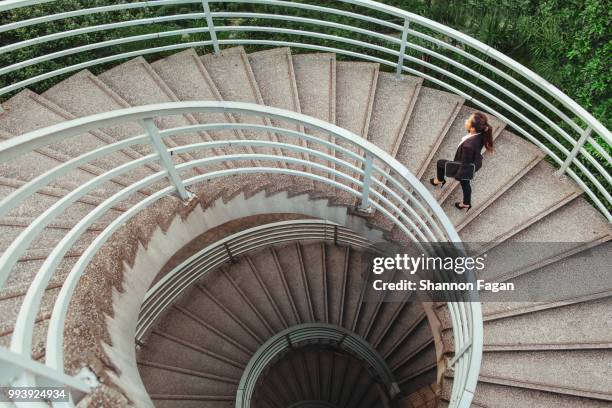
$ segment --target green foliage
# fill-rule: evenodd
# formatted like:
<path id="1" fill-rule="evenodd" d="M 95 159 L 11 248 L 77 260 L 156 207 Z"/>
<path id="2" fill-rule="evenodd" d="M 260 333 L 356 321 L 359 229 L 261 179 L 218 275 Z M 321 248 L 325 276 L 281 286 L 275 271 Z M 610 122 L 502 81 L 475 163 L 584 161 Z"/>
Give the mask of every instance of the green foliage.
<path id="1" fill-rule="evenodd" d="M 523 64 L 562 90 L 610 129 L 612 122 L 610 115 L 612 100 L 610 93 L 612 40 L 610 33 L 612 11 L 607 0 L 379 0 L 384 3 L 421 15 L 472 36 Z M 31 65 L 0 76 L 0 88 L 64 67 L 96 59 L 148 48 L 210 40 L 204 18 L 192 18 L 168 22 L 129 26 L 117 29 L 93 32 L 26 47 L 0 55 L 0 68 L 42 55 L 116 39 L 189 28 L 199 30 L 188 34 L 146 38 L 79 52 Z M 414 48 L 408 48 L 406 66 L 434 78 L 442 80 L 455 88 L 484 102 L 523 126 L 525 121 L 504 107 L 506 103 L 550 134 L 559 134 L 526 108 L 477 77 L 479 73 L 498 83 L 545 114 L 550 113 L 549 109 L 510 81 L 449 49 L 435 45 L 425 39 L 412 36 L 410 42 L 448 57 L 472 70 L 473 77 L 444 60 Z M 6 32 L 0 35 L 0 46 L 78 28 L 155 17 L 202 12 L 201 3 L 139 8 L 87 15 L 53 21 Z M 358 27 L 398 38 L 399 33 L 391 28 L 358 19 L 300 9 L 249 3 L 211 3 L 212 11 L 234 11 L 293 15 Z M 348 52 L 356 51 L 390 63 L 381 69 L 393 70 L 397 57 L 385 52 L 323 38 L 311 38 L 288 33 L 225 31 L 217 33 L 220 40 L 271 40 L 293 42 L 306 42 L 314 45 L 339 48 Z M 321 27 L 313 24 L 290 22 L 282 19 L 236 18 L 232 19 L 216 19 L 215 26 L 272 26 L 338 36 L 396 50 L 398 46 L 390 41 L 334 27 Z M 110 0 L 60 0 L 0 13 L 0 25 L 66 11 L 116 4 Z M 402 26 L 403 20 L 339 0 L 293 0 L 293 2 L 313 4 L 366 14 Z M 546 94 L 485 54 L 469 49 L 470 53 L 526 84 L 541 96 Z M 488 96 L 444 74 L 441 69 L 466 78 L 501 102 L 492 101 Z M 42 92 L 72 72 L 30 85 L 35 92 Z M 612 165 L 588 143 L 585 148 L 610 172 Z M 435 38 L 452 44 L 453 40 L 424 27 L 416 27 L 412 27 Z M 558 117 L 554 124 L 561 127 L 575 140 L 580 136 Z M 114 60 L 105 64 L 93 65 L 87 68 L 97 73 L 124 60 Z M 560 150 L 527 125 L 534 136 L 557 154 Z M 574 114 L 548 96 L 548 101 L 573 119 Z M 149 59 L 158 59 L 169 52 L 154 52 L 143 55 Z M 598 138 L 599 143 L 608 154 L 612 154 L 611 147 Z M 211 47 L 195 47 L 200 53 L 211 52 Z M 268 48 L 264 45 L 251 45 L 248 50 Z M 566 149 L 571 145 L 559 137 L 559 141 Z M 294 48 L 292 52 L 306 52 L 310 49 Z M 582 158 L 584 165 L 593 170 L 592 164 Z M 351 59 L 355 57 L 339 54 L 338 58 Z M 602 175 L 599 181 L 610 189 Z M 8 94 L 0 96 L 0 100 L 8 98 Z M 435 87 L 436 81 L 426 84 Z"/>

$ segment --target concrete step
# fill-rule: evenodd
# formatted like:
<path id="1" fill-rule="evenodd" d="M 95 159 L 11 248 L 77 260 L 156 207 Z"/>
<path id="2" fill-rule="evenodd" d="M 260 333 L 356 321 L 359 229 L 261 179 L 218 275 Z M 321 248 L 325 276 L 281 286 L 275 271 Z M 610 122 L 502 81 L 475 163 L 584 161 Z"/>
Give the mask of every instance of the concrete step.
<path id="1" fill-rule="evenodd" d="M 3 138 L 8 138 L 23 134 L 34 130 L 66 121 L 75 118 L 73 116 L 48 100 L 28 90 L 24 90 L 10 99 L 4 104 L 6 111 L 0 115 L 0 129 Z M 35 153 L 30 153 L 29 158 L 36 160 L 42 155 L 47 157 L 38 162 L 10 162 L 6 165 L 11 169 L 10 173 L 16 173 L 20 175 L 19 179 L 31 179 L 39 175 L 41 171 L 47 170 L 80 155 L 107 144 L 107 142 L 100 139 L 93 134 L 87 133 L 51 144 L 37 149 Z M 102 174 L 119 163 L 125 162 L 125 159 L 113 154 L 112 161 L 96 160 L 89 164 L 79 165 L 79 171 L 72 171 L 73 176 L 62 178 L 56 185 L 63 188 L 71 189 L 78 185 L 82 185 L 88 180 Z M 89 192 L 91 196 L 107 197 L 132 183 L 125 177 L 118 177 Z M 77 183 L 70 188 L 70 181 Z"/>
<path id="2" fill-rule="evenodd" d="M 512 408 L 517 406 L 518 401 L 521 407 L 531 408 L 567 407 L 584 408 L 602 408 L 610 406 L 608 402 L 582 398 L 541 391 L 515 387 L 510 387 L 493 383 L 479 382 L 477 386 L 475 396 L 473 402 L 473 406 L 487 407 Z M 453 383 L 445 380 L 445 386 L 443 392 L 446 399 L 450 398 L 450 387 Z"/>
<path id="3" fill-rule="evenodd" d="M 314 308 L 312 303 L 311 290 L 309 284 L 303 257 L 303 253 L 298 243 L 273 248 L 273 251 L 280 267 L 287 282 L 289 291 L 297 312 L 298 321 L 302 323 L 314 322 Z M 316 288 L 320 290 L 320 286 Z"/>
<path id="4" fill-rule="evenodd" d="M 174 336 L 199 347 L 231 360 L 236 361 L 246 366 L 251 354 L 250 350 L 237 341 L 228 338 L 214 329 L 206 322 L 201 319 L 196 315 L 183 308 L 175 306 L 168 311 L 160 321 L 157 330 L 172 334 Z"/>
<path id="5" fill-rule="evenodd" d="M 396 322 L 381 341 L 377 349 L 380 354 L 386 359 L 387 359 L 406 342 L 413 330 L 415 330 L 422 321 L 426 318 L 422 306 L 418 303 L 414 303 L 409 307 L 405 307 L 398 317 Z"/>
<path id="6" fill-rule="evenodd" d="M 437 160 L 442 159 L 452 160 L 459 144 L 463 136 L 467 134 L 465 127 L 465 123 L 469 116 L 477 110 L 463 105 L 441 143 L 429 162 L 425 170 L 421 176 L 421 180 L 434 196 L 439 199 L 443 193 L 441 188 L 432 186 L 428 180 L 436 175 L 436 166 Z M 500 135 L 506 124 L 495 117 L 489 115 L 489 124 L 492 128 L 493 136 L 494 140 Z M 503 173 L 502 171 L 498 169 L 499 173 Z"/>
<path id="7" fill-rule="evenodd" d="M 612 228 L 605 218 L 590 204 L 582 198 L 576 198 L 566 205 L 548 215 L 517 234 L 512 236 L 502 244 L 487 251 L 488 260 L 486 268 L 478 276 L 490 280 L 502 280 L 509 279 L 559 260 L 607 241 L 612 237 Z M 521 257 L 513 256 L 517 250 L 521 251 Z M 576 214 L 580 214 L 580 222 L 575 221 Z M 550 242 L 552 236 L 555 242 Z M 534 245 L 530 243 L 539 243 Z"/>
<path id="8" fill-rule="evenodd" d="M 97 77 L 132 107 L 156 103 L 173 102 L 180 101 L 149 64 L 141 56 L 104 72 Z M 155 124 L 160 130 L 197 124 L 195 118 L 189 114 L 155 118 Z M 192 133 L 172 136 L 163 140 L 169 148 L 187 144 L 200 143 L 207 140 L 203 135 Z M 176 164 L 204 157 L 196 153 L 185 153 L 178 155 L 174 155 L 173 159 Z M 185 175 L 194 176 L 199 173 L 193 170 L 185 172 Z M 141 129 L 140 133 L 144 133 Z"/>
<path id="9" fill-rule="evenodd" d="M 240 343 L 240 345 L 254 353 L 260 345 L 262 339 L 251 331 L 249 327 L 245 325 L 240 316 L 235 315 L 225 308 L 223 304 L 219 302 L 217 296 L 209 291 L 202 285 L 196 284 L 181 300 L 178 304 L 195 315 L 202 321 L 213 327 L 226 336 Z"/>
<path id="10" fill-rule="evenodd" d="M 531 306 L 557 305 L 561 302 L 567 301 L 571 303 L 595 299 L 599 297 L 608 296 L 612 293 L 612 277 L 607 274 L 609 259 L 610 243 L 606 243 L 551 264 L 509 280 L 515 284 L 515 293 L 499 293 L 495 295 L 486 292 L 482 292 L 483 310 L 483 317 L 489 320 L 519 314 L 523 314 L 522 309 Z M 581 271 L 580 275 L 575 273 Z"/>
<path id="11" fill-rule="evenodd" d="M 264 104 L 264 102 L 248 59 L 247 55 L 242 47 L 237 47 L 233 48 L 225 49 L 218 55 L 212 54 L 201 56 L 201 60 L 223 99 L 229 101 Z M 254 117 L 243 115 L 237 115 L 236 118 L 239 122 L 263 125 L 270 125 L 270 121 L 266 118 Z M 277 140 L 276 135 L 258 132 L 244 131 L 244 133 L 249 139 L 262 140 Z M 255 151 L 274 155 L 274 151 L 270 149 L 259 148 Z"/>
<path id="12" fill-rule="evenodd" d="M 254 333 L 258 337 L 263 340 L 267 339 L 273 335 L 274 331 L 260 310 L 258 310 L 257 306 L 236 283 L 225 271 L 219 271 L 219 276 L 206 277 L 200 281 L 200 285 L 204 287 L 211 293 L 215 294 L 223 300 L 223 306 L 228 309 L 229 313 L 239 316 L 250 332 Z"/>
<path id="13" fill-rule="evenodd" d="M 378 78 L 368 134 L 368 140 L 394 157 L 397 153 L 414 107 L 422 84 L 422 79 L 414 77 L 403 77 L 398 80 L 393 74 L 380 72 Z"/>
<path id="14" fill-rule="evenodd" d="M 434 345 L 426 348 L 410 360 L 410 364 L 405 364 L 394 371 L 394 375 L 397 381 L 404 393 L 408 394 L 420 388 L 425 385 L 434 383 L 436 379 L 437 369 L 437 359 Z M 420 380 L 416 381 L 417 377 Z"/>
<path id="15" fill-rule="evenodd" d="M 270 106 L 296 112 L 301 112 L 291 52 L 289 48 L 276 48 L 248 54 L 248 59 L 264 104 Z M 292 184 L 308 184 L 312 190 L 314 186 L 313 180 L 282 177 L 283 178 L 266 189 L 271 193 L 278 191 Z M 271 119 L 272 125 L 295 131 L 304 132 L 303 126 L 280 121 L 276 119 Z M 308 146 L 305 141 L 283 135 L 277 134 L 277 138 L 280 142 L 304 147 Z M 296 158 L 308 159 L 307 155 L 289 151 L 284 151 L 286 155 Z M 296 170 L 304 170 L 304 166 L 288 165 L 287 167 Z"/>
<path id="16" fill-rule="evenodd" d="M 420 91 L 409 122 L 406 128 L 396 155 L 396 158 L 418 177 L 422 175 L 459 113 L 464 101 L 461 97 L 445 92 L 426 87 L 422 87 Z"/>
<path id="17" fill-rule="evenodd" d="M 369 129 L 379 72 L 379 65 L 375 63 L 339 61 L 336 65 L 336 124 L 367 140 L 367 136 Z M 342 140 L 337 140 L 338 145 L 358 154 L 363 154 L 352 145 Z M 337 157 L 353 165 L 357 165 L 357 161 L 338 153 Z M 349 172 L 356 179 L 358 174 Z M 356 200 L 352 197 L 351 204 Z"/>
<path id="18" fill-rule="evenodd" d="M 351 251 L 349 258 L 347 270 L 344 309 L 342 324 L 343 327 L 353 331 L 357 325 L 357 320 L 360 308 L 363 301 L 364 291 L 368 274 L 368 257 L 366 253 L 359 251 Z"/>
<path id="19" fill-rule="evenodd" d="M 336 61 L 335 54 L 319 53 L 293 55 L 293 64 L 301 111 L 304 114 L 334 124 L 336 123 Z M 317 197 L 331 197 L 335 195 L 333 187 L 320 182 L 315 182 L 315 192 Z M 327 135 L 307 129 L 307 133 L 321 138 L 328 141 L 335 142 Z M 331 154 L 331 150 L 309 142 L 307 144 L 309 148 Z M 324 164 L 324 161 L 314 158 L 315 163 Z M 322 172 L 314 171 L 313 173 L 319 175 L 326 175 Z M 331 168 L 335 168 L 333 163 L 327 163 Z"/>
<path id="20" fill-rule="evenodd" d="M 310 292 L 310 301 L 312 305 L 314 316 L 314 320 L 318 322 L 328 322 L 327 289 L 327 280 L 325 256 L 325 246 L 321 243 L 313 243 L 309 244 L 300 244 L 302 258 Z"/>
<path id="21" fill-rule="evenodd" d="M 585 349 L 612 348 L 612 297 L 583 303 L 574 304 L 543 311 L 489 321 L 485 322 L 485 351 L 505 351 L 571 349 Z"/>
<path id="22" fill-rule="evenodd" d="M 287 327 L 282 317 L 279 315 L 280 311 L 278 310 L 270 292 L 266 286 L 265 287 L 257 270 L 256 272 L 248 261 L 246 256 L 227 270 L 227 275 L 234 283 L 255 306 L 263 318 L 275 333 Z"/>
<path id="23" fill-rule="evenodd" d="M 612 374 L 612 350 L 552 350 L 548 351 L 492 352 L 484 353 L 480 376 L 484 382 L 550 392 L 561 394 L 612 401 L 609 385 L 609 379 Z"/>
<path id="24" fill-rule="evenodd" d="M 156 408 L 195 408 L 202 407 L 204 403 L 206 407 L 213 408 L 231 408 L 235 406 L 235 396 L 217 396 L 195 395 L 180 395 L 158 394 L 153 394 L 152 399 Z"/>
<path id="25" fill-rule="evenodd" d="M 206 370 L 217 375 L 228 378 L 239 379 L 245 367 L 239 362 L 229 358 L 216 354 L 197 345 L 179 338 L 163 331 L 153 331 L 151 335 L 139 352 L 145 361 L 171 366 L 179 367 L 185 369 L 193 371 Z"/>
<path id="26" fill-rule="evenodd" d="M 130 104 L 89 71 L 83 70 L 57 84 L 41 95 L 78 117 L 82 117 L 115 110 L 129 108 Z M 142 129 L 136 122 L 128 122 L 100 129 L 115 140 L 121 140 L 144 133 Z M 151 154 L 152 150 L 148 145 L 133 145 L 134 151 L 141 155 Z M 129 150 L 125 153 L 133 154 Z"/>
<path id="27" fill-rule="evenodd" d="M 477 217 L 487 206 L 491 204 L 543 159 L 544 154 L 534 145 L 507 131 L 503 131 L 495 142 L 495 154 L 485 153 L 483 163 L 483 167 L 477 174 L 472 183 L 472 208 L 469 212 L 457 210 L 454 206 L 454 202 L 462 202 L 463 194 L 458 182 L 454 180 L 448 180 L 442 191 L 440 198 L 443 203 L 443 208 L 458 230 Z"/>
<path id="28" fill-rule="evenodd" d="M 55 301 L 59 292 L 60 288 L 56 286 L 45 291 L 40 303 L 40 307 L 36 315 L 35 324 L 33 328 L 32 345 L 32 355 L 35 359 L 39 359 L 44 356 L 46 344 L 46 338 L 48 323 L 53 307 Z M 0 322 L 0 347 L 10 348 L 11 338 L 19 311 L 23 302 L 23 296 L 17 296 L 0 299 L 0 314 L 3 318 Z"/>
<path id="29" fill-rule="evenodd" d="M 418 357 L 419 353 L 426 353 L 428 349 L 434 347 L 433 336 L 427 320 L 423 320 L 411 333 L 408 341 L 396 350 L 387 360 L 388 363 L 392 370 L 398 370 L 404 366 L 412 364 L 412 360 Z"/>
<path id="30" fill-rule="evenodd" d="M 154 62 L 150 65 L 164 82 L 172 91 L 177 98 L 183 101 L 206 100 L 223 100 L 222 96 L 210 75 L 194 49 L 190 49 Z M 216 191 L 222 189 L 227 198 L 234 197 L 240 190 L 246 190 L 248 197 L 263 188 L 258 181 L 263 177 L 255 175 L 250 175 L 246 177 L 251 181 L 245 186 L 238 182 L 238 176 L 228 176 L 210 181 L 214 186 L 206 189 Z M 195 113 L 191 115 L 200 123 L 236 123 L 237 119 L 230 113 Z M 247 138 L 241 130 L 220 130 L 200 133 L 206 141 L 218 140 L 232 140 L 237 139 L 242 140 Z M 252 148 L 224 148 L 204 151 L 199 154 L 207 157 L 224 154 L 242 154 L 255 152 Z M 207 171 L 214 171 L 242 166 L 247 167 L 252 165 L 252 161 L 236 161 L 207 166 Z"/>
<path id="31" fill-rule="evenodd" d="M 72 225 L 68 223 L 55 222 L 45 229 L 44 233 L 34 239 L 30 245 L 28 250 L 33 257 L 37 257 L 46 256 L 53 248 L 66 234 L 71 229 Z M 7 217 L 0 220 L 0 227 L 2 231 L 2 236 L 0 236 L 0 253 L 4 252 L 8 247 L 12 243 L 28 224 L 34 221 L 32 218 L 23 218 Z M 85 248 L 97 235 L 99 231 L 98 226 L 87 230 L 81 237 L 76 245 L 80 248 Z"/>
<path id="32" fill-rule="evenodd" d="M 285 326 L 289 327 L 300 323 L 299 318 L 295 304 L 287 282 L 288 278 L 283 270 L 273 249 L 266 249 L 253 254 L 247 258 L 252 264 L 270 293 L 273 303 L 281 316 Z M 288 270 L 294 270 L 299 267 L 297 258 Z"/>
<path id="33" fill-rule="evenodd" d="M 326 244 L 326 251 L 325 260 L 326 264 L 325 268 L 327 277 L 329 322 L 337 325 L 341 325 L 343 320 L 344 305 L 346 282 L 347 270 L 350 253 L 349 248 L 343 248 L 332 245 Z"/>
<path id="34" fill-rule="evenodd" d="M 13 219 L 15 226 L 27 227 L 23 222 L 27 219 L 31 220 L 40 215 L 46 210 L 57 202 L 61 198 L 68 194 L 70 190 L 54 187 L 44 187 L 31 196 L 24 200 L 19 205 L 12 209 L 7 214 L 6 219 Z M 67 225 L 74 226 L 76 220 L 80 220 L 97 206 L 104 201 L 98 196 L 85 195 L 71 205 L 53 221 Z M 25 181 L 0 177 L 0 197 L 4 198 L 19 188 L 25 185 Z M 96 224 L 103 225 L 113 219 L 119 214 L 125 211 L 125 203 L 119 203 L 101 217 Z"/>
<path id="35" fill-rule="evenodd" d="M 23 158 L 19 162 L 15 161 L 10 161 L 0 164 L 1 177 L 2 183 L 11 186 L 14 184 L 20 186 L 40 175 L 60 165 L 71 158 L 48 148 L 39 148 L 34 151 L 21 156 Z M 89 166 L 82 169 L 78 168 L 50 182 L 48 186 L 53 188 L 60 189 L 69 192 L 94 177 L 96 174 L 90 171 Z M 0 141 L 7 140 L 15 136 L 0 129 Z M 101 197 L 105 194 L 102 188 L 97 188 L 91 192 L 97 197 Z"/>
<path id="36" fill-rule="evenodd" d="M 209 395 L 216 396 L 221 395 L 230 396 L 234 395 L 237 389 L 238 379 L 222 377 L 205 371 L 203 366 L 198 370 L 188 370 L 171 365 L 167 365 L 141 360 L 138 364 L 139 372 L 143 381 L 152 392 L 156 394 L 203 395 Z"/>
<path id="37" fill-rule="evenodd" d="M 577 186 L 566 177 L 560 179 L 553 175 L 555 170 L 549 163 L 541 162 L 516 183 L 461 230 L 460 235 L 463 241 L 470 242 L 489 243 L 501 242 L 566 204 L 582 193 Z"/>

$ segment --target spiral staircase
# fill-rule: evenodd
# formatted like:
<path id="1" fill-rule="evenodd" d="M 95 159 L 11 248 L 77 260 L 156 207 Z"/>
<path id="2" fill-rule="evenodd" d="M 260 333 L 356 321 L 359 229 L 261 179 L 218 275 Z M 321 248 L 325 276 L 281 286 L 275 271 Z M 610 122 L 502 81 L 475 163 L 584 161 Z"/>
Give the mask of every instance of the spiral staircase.
<path id="1" fill-rule="evenodd" d="M 514 133 L 507 119 L 489 114 L 497 152 L 484 154 L 484 165 L 473 184 L 473 208 L 467 213 L 454 208 L 462 193 L 456 181 L 435 189 L 425 181 L 435 173 L 435 160 L 450 157 L 465 132 L 464 122 L 478 106 L 464 94 L 439 90 L 412 71 L 387 72 L 384 63 L 342 60 L 333 52 L 297 53 L 287 45 L 250 53 L 226 40 L 229 46 L 211 54 L 192 47 L 151 62 L 138 56 L 96 75 L 84 68 L 39 94 L 24 88 L 2 104 L 0 116 L 0 245 L 4 284 L 0 293 L 0 346 L 16 354 L 2 354 L 2 385 L 67 384 L 79 406 L 318 408 L 431 407 L 608 407 L 612 402 L 612 277 L 596 275 L 610 263 L 610 219 L 585 199 L 579 178 L 559 176 L 557 168 L 544 159 L 550 152 Z M 520 254 L 510 267 L 486 270 L 485 280 L 543 285 L 555 280 L 556 290 L 543 301 L 482 302 L 482 358 L 474 391 L 465 385 L 472 369 L 458 363 L 469 355 L 476 359 L 477 321 L 470 319 L 472 341 L 460 343 L 457 313 L 451 303 L 424 303 L 388 294 L 373 300 L 365 296 L 373 242 L 413 246 L 424 236 L 453 241 L 455 230 L 462 241 L 481 244 L 479 251 L 504 265 L 504 243 L 560 242 Z M 411 194 L 422 200 L 428 222 L 401 224 L 401 220 L 414 220 Z M 368 154 L 380 159 L 368 173 Z M 32 314 L 21 305 L 37 303 L 41 306 Z M 398 188 L 398 173 L 410 181 Z M 38 295 L 28 290 L 36 285 L 43 288 Z M 68 242 L 72 230 L 82 231 Z M 46 368 L 61 372 L 54 378 Z M 207 149 L 191 148 L 205 142 Z"/>

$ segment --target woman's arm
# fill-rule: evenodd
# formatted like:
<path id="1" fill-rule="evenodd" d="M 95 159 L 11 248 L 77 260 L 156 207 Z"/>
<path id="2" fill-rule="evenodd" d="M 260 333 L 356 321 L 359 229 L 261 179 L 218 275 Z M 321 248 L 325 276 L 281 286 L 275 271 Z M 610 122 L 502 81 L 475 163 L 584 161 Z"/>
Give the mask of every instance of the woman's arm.
<path id="1" fill-rule="evenodd" d="M 457 180 L 465 179 L 470 173 L 470 168 L 475 161 L 474 149 L 469 145 L 464 144 L 461 149 L 460 156 L 458 161 L 461 163 L 455 177 L 456 181 Z"/>

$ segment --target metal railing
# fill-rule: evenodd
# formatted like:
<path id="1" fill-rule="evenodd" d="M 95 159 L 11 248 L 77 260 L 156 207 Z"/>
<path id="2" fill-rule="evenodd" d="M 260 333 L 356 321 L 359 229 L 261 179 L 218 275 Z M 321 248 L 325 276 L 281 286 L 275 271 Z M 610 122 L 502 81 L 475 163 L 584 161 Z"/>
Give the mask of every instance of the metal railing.
<path id="1" fill-rule="evenodd" d="M 0 218 L 5 216 L 43 188 L 93 160 L 99 161 L 115 152 L 134 146 L 147 147 L 140 158 L 130 158 L 81 184 L 51 205 L 18 235 L 0 257 L 0 286 L 4 285 L 19 259 L 48 226 L 81 198 L 119 177 L 136 180 L 118 189 L 115 183 L 97 206 L 75 224 L 52 249 L 29 286 L 16 320 L 9 350 L 0 349 L 0 364 L 12 370 L 0 370 L 0 382 L 23 385 L 63 383 L 77 391 L 87 391 L 92 386 L 78 377 L 71 378 L 65 373 L 63 347 L 64 327 L 69 304 L 77 284 L 93 257 L 114 233 L 140 212 L 164 197 L 175 193 L 188 201 L 193 197 L 189 189 L 206 189 L 205 181 L 240 174 L 284 174 L 325 183 L 349 194 L 362 203 L 367 202 L 377 213 L 391 221 L 416 246 L 428 251 L 427 242 L 450 242 L 462 252 L 460 240 L 449 219 L 425 187 L 400 163 L 381 149 L 353 133 L 323 121 L 297 113 L 260 105 L 234 102 L 195 101 L 169 103 L 129 108 L 72 120 L 15 137 L 0 143 L 0 164 L 8 164 L 39 148 L 62 141 L 68 142 L 88 132 L 135 122 L 140 124 L 144 133 L 93 149 L 58 165 L 25 183 L 0 201 Z M 453 407 L 468 407 L 476 385 L 482 351 L 482 319 L 479 302 L 448 302 L 453 325 L 456 350 L 463 350 L 454 363 Z M 82 253 L 68 274 L 62 277 L 62 285 L 53 307 L 46 336 L 45 364 L 32 360 L 33 332 L 41 302 L 50 281 L 65 255 L 94 222 L 102 222 L 106 214 L 125 202 L 129 203 L 116 218 L 106 222 L 104 228 Z M 207 123 L 160 130 L 156 127 L 154 118 L 213 112 L 277 121 L 284 124 L 297 124 L 304 132 L 254 123 Z M 219 140 L 168 147 L 170 140 L 177 135 L 196 134 L 204 135 L 215 130 L 248 131 L 250 135 L 264 134 L 266 138 Z M 276 140 L 280 133 L 296 143 L 282 143 Z M 342 147 L 328 140 L 341 141 L 354 149 Z M 265 148 L 275 153 L 257 152 L 257 148 Z M 159 161 L 161 171 L 149 165 Z M 246 153 L 234 153 L 233 149 L 245 149 Z M 138 170 L 147 171 L 148 175 L 136 174 Z M 306 130 L 320 134 L 312 137 Z M 206 156 L 212 149 L 216 154 Z"/>
<path id="2" fill-rule="evenodd" d="M 143 343 L 144 338 L 152 325 L 166 308 L 171 304 L 188 288 L 208 273 L 216 269 L 225 263 L 233 261 L 242 254 L 264 247 L 292 241 L 306 241 L 310 240 L 327 241 L 342 245 L 348 245 L 358 248 L 366 248 L 373 244 L 358 234 L 343 226 L 325 220 L 307 219 L 277 222 L 252 228 L 235 233 L 204 248 L 191 256 L 172 269 L 150 288 L 144 298 L 140 312 L 136 330 L 136 343 Z"/>
<path id="3" fill-rule="evenodd" d="M 319 323 L 308 323 L 294 326 L 279 332 L 269 339 L 253 354 L 242 375 L 239 383 L 235 408 L 247 408 L 251 406 L 251 401 L 260 377 L 269 366 L 281 355 L 293 347 L 297 346 L 301 343 L 307 343 L 315 341 L 322 342 L 333 342 L 337 347 L 347 351 L 366 364 L 385 388 L 390 399 L 396 396 L 400 391 L 392 373 L 384 359 L 368 342 L 358 335 L 346 329 L 335 325 Z"/>
<path id="4" fill-rule="evenodd" d="M 224 45 L 282 46 L 328 52 L 375 62 L 395 70 L 398 76 L 403 73 L 419 76 L 434 85 L 460 95 L 472 104 L 502 119 L 516 131 L 542 149 L 559 167 L 559 174 L 565 173 L 575 180 L 607 218 L 612 221 L 610 210 L 612 206 L 610 164 L 611 133 L 602 124 L 569 97 L 535 73 L 505 55 L 469 36 L 416 14 L 370 0 L 342 0 L 330 2 L 334 7 L 281 0 L 158 0 L 132 2 L 66 11 L 13 22 L 0 26 L 0 33 L 82 16 L 148 10 L 151 17 L 81 27 L 0 46 L 0 56 L 33 46 L 95 33 L 108 34 L 111 39 L 77 46 L 46 54 L 34 55 L 0 68 L 0 77 L 46 62 L 97 50 L 110 50 L 112 54 L 64 66 L 10 83 L 0 89 L 0 96 L 38 82 L 81 69 L 132 57 L 194 47 L 211 47 L 217 54 Z M 179 23 L 193 26 L 130 36 L 122 36 L 120 29 L 154 24 L 158 27 Z M 0 12 L 46 3 L 54 0 L 5 0 L 0 5 Z M 193 12 L 165 15 L 164 6 L 192 7 Z M 142 43 L 142 48 L 113 54 L 113 47 L 128 46 L 133 48 Z M 151 46 L 148 42 L 166 40 L 165 46 Z M 264 7 L 275 12 L 253 12 L 254 7 Z M 191 37 L 207 36 L 207 40 L 190 41 Z M 275 39 L 277 34 L 296 40 Z"/>

